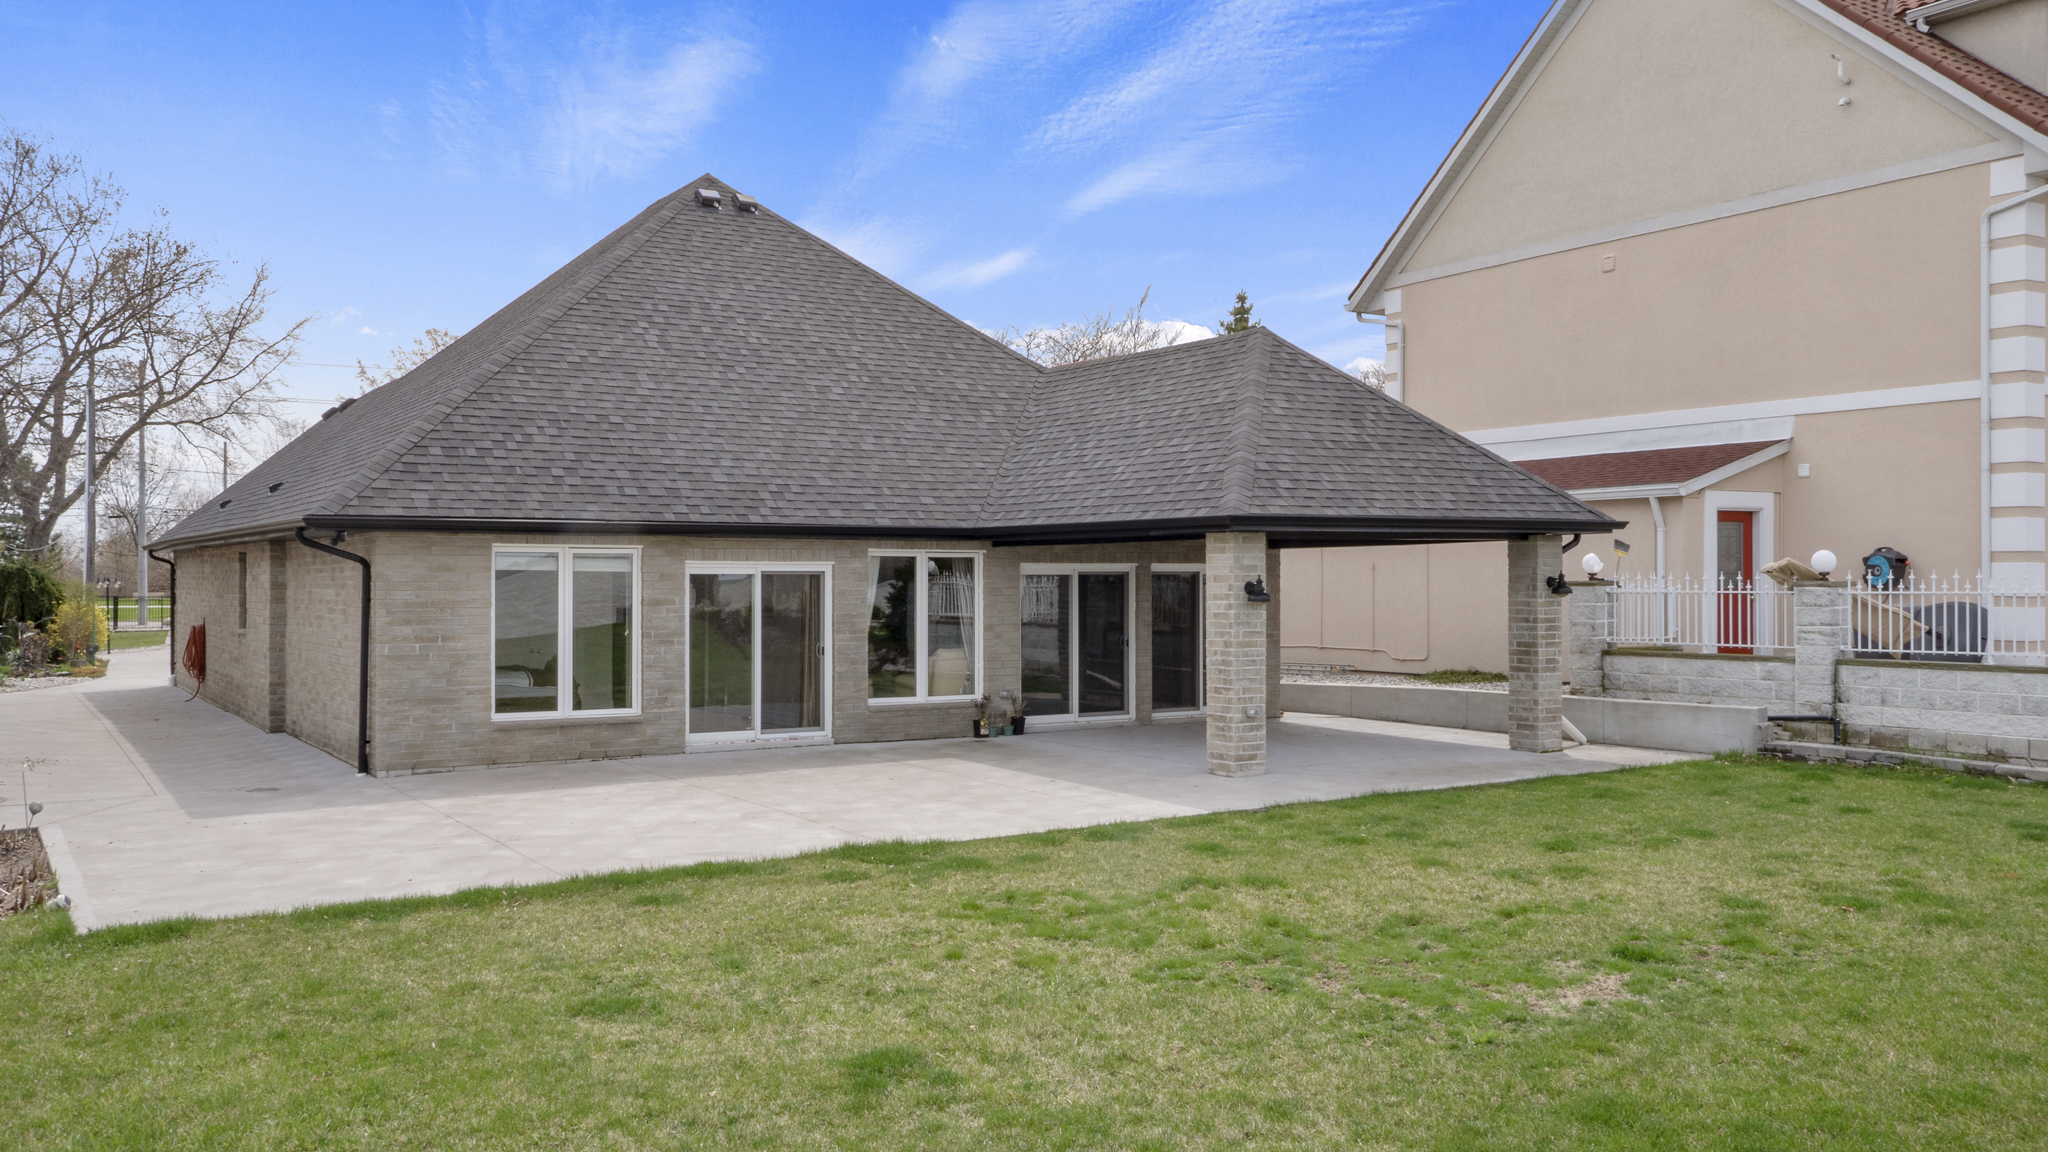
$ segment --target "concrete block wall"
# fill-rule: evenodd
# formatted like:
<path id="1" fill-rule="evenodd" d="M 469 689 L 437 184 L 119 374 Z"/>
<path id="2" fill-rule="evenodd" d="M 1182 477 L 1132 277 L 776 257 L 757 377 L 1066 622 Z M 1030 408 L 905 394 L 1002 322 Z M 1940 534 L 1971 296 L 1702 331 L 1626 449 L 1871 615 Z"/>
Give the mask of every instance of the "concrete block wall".
<path id="1" fill-rule="evenodd" d="M 1872 747 L 2048 765 L 2048 668 L 1910 662 L 1845 660 L 1837 668 L 1840 701 L 1838 714 L 1850 743 Z"/>
<path id="2" fill-rule="evenodd" d="M 1793 663 L 1790 658 L 1669 652 L 1652 654 L 1641 650 L 1608 650 L 1603 659 L 1603 695 L 1614 698 L 1707 704 L 1763 705 L 1780 712 L 1791 707 Z"/>

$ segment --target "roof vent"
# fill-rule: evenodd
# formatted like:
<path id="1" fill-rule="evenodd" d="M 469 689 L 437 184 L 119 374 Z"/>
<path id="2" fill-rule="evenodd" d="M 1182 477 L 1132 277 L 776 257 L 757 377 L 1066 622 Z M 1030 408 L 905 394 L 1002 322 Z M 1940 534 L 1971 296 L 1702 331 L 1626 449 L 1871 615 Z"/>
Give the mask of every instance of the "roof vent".
<path id="1" fill-rule="evenodd" d="M 722 194 L 719 190 L 711 188 L 698 188 L 695 193 L 697 201 L 700 205 L 716 209 L 720 207 L 722 200 Z"/>
<path id="2" fill-rule="evenodd" d="M 219 502 L 218 507 L 223 509 L 229 506 L 232 502 L 232 498 L 224 499 Z"/>
<path id="3" fill-rule="evenodd" d="M 353 397 L 342 400 L 338 405 L 323 412 L 321 419 L 325 420 L 345 410 L 355 403 L 359 397 Z"/>
<path id="4" fill-rule="evenodd" d="M 283 482 L 279 481 L 271 484 L 268 488 L 268 492 L 274 494 L 278 492 L 283 486 Z"/>
<path id="5" fill-rule="evenodd" d="M 735 206 L 744 212 L 755 213 L 759 208 L 759 200 L 749 195 L 735 193 Z"/>

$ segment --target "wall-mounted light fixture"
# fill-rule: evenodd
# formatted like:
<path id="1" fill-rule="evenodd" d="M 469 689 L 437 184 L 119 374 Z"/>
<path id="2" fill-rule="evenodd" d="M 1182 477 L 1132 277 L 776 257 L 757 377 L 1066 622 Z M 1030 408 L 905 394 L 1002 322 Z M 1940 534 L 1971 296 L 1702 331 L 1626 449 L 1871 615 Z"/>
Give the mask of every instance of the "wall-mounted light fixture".
<path id="1" fill-rule="evenodd" d="M 1561 572 L 1545 578 L 1545 583 L 1553 595 L 1562 596 L 1567 596 L 1571 594 L 1571 589 L 1565 575 Z"/>
<path id="2" fill-rule="evenodd" d="M 1244 588 L 1248 602 L 1259 603 L 1266 603 L 1271 601 L 1271 596 L 1267 589 L 1261 576 L 1245 583 Z"/>

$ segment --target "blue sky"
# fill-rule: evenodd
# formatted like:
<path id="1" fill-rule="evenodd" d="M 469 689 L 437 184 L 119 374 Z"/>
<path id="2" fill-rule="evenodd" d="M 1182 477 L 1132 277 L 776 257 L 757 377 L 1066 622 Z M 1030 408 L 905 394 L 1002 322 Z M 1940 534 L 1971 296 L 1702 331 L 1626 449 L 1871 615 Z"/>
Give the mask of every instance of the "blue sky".
<path id="1" fill-rule="evenodd" d="M 974 324 L 1030 326 L 1128 306 L 1150 284 L 1149 317 L 1213 325 L 1243 288 L 1268 326 L 1337 364 L 1380 355 L 1380 333 L 1340 310 L 1343 298 L 1547 5 L 1544 0 L 1211 3 L 641 4 L 58 4 L 0 0 L 8 67 L 0 72 L 0 119 L 75 151 L 125 185 L 136 212 L 161 210 L 170 228 L 241 264 L 272 266 L 278 316 L 318 316 L 288 390 L 325 401 L 354 390 L 348 364 L 379 359 L 429 326 L 464 331 L 653 200 L 709 170 Z"/>

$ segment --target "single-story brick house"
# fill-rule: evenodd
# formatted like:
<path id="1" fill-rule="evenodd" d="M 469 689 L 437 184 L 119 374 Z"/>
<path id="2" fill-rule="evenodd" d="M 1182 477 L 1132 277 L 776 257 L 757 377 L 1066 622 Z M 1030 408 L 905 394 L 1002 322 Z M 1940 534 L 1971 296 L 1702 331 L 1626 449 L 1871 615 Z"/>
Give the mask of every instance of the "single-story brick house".
<path id="1" fill-rule="evenodd" d="M 1616 522 L 1264 330 L 1050 370 L 1025 359 L 708 175 L 653 205 L 414 371 L 339 408 L 152 545 L 176 561 L 175 652 L 204 624 L 204 683 L 180 669 L 176 683 L 267 731 L 283 731 L 377 774 L 724 748 L 968 736 L 980 706 L 1049 726 L 1207 713 L 1212 770 L 1261 771 L 1268 677 L 1277 677 L 1278 548 L 1314 545 L 1511 539 L 1525 556 L 1509 595 L 1527 602 L 1529 691 L 1555 748 L 1557 612 L 1539 577 L 1556 571 L 1560 534 L 1611 531 Z"/>

